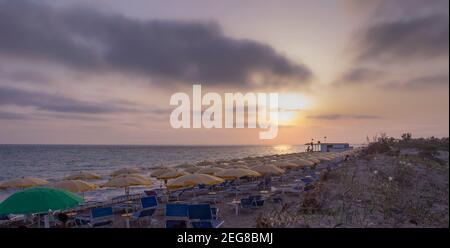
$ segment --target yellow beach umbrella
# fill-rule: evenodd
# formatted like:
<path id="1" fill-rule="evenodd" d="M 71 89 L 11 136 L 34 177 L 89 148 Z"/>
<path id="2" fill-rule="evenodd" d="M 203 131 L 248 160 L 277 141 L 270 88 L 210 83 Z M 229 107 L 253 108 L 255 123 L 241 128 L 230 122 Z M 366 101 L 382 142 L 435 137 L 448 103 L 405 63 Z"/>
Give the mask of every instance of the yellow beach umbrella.
<path id="1" fill-rule="evenodd" d="M 82 180 L 97 179 L 101 179 L 101 176 L 95 173 L 82 171 L 78 171 L 80 172 L 77 172 L 65 177 L 64 179 L 69 180 Z"/>
<path id="2" fill-rule="evenodd" d="M 320 155 L 314 155 L 313 158 L 317 159 L 322 162 L 324 161 L 328 161 L 332 160 L 332 159 L 326 156 Z"/>
<path id="3" fill-rule="evenodd" d="M 224 168 L 229 168 L 230 166 L 230 164 L 228 163 L 219 163 L 221 164 L 216 164 L 211 167 L 226 169 Z"/>
<path id="4" fill-rule="evenodd" d="M 213 185 L 221 183 L 225 181 L 223 179 L 218 177 L 205 174 L 200 174 L 196 173 L 194 174 L 190 174 L 182 176 L 172 180 L 167 184 L 167 188 L 172 189 L 188 187 L 192 187 L 200 184 L 207 185 Z"/>
<path id="5" fill-rule="evenodd" d="M 298 158 L 296 159 L 291 161 L 291 162 L 296 164 L 300 166 L 301 167 L 309 166 L 313 166 L 315 163 L 312 161 L 306 159 L 302 159 Z"/>
<path id="6" fill-rule="evenodd" d="M 264 165 L 258 165 L 251 168 L 253 170 L 263 175 L 280 175 L 284 173 L 285 171 L 282 169 L 278 167 L 273 165 L 266 164 Z"/>
<path id="7" fill-rule="evenodd" d="M 227 169 L 218 172 L 214 175 L 225 179 L 235 179 L 247 176 L 252 177 L 257 177 L 261 176 L 261 174 L 253 170 L 248 169 L 235 168 L 231 169 Z"/>
<path id="8" fill-rule="evenodd" d="M 310 162 L 313 162 L 315 164 L 319 164 L 321 161 L 318 159 L 312 156 L 306 156 L 301 159 L 312 161 Z"/>
<path id="9" fill-rule="evenodd" d="M 0 183 L 0 188 L 6 189 L 9 188 L 27 188 L 31 187 L 42 186 L 48 184 L 49 184 L 49 182 L 45 180 L 37 178 L 31 177 L 21 177 L 23 178 L 19 178 L 6 181 Z"/>
<path id="10" fill-rule="evenodd" d="M 176 170 L 174 168 L 170 168 L 166 167 L 166 168 L 157 169 L 153 171 L 152 171 L 150 175 L 153 177 L 157 177 L 169 172 L 174 171 Z"/>
<path id="11" fill-rule="evenodd" d="M 122 174 L 136 174 L 140 172 L 140 170 L 135 168 L 124 168 L 117 170 L 110 174 L 114 177 Z"/>
<path id="12" fill-rule="evenodd" d="M 138 174 L 122 174 L 115 177 L 135 177 L 139 178 L 143 180 L 149 180 L 148 178 L 142 175 Z"/>
<path id="13" fill-rule="evenodd" d="M 280 168 L 285 169 L 292 169 L 300 167 L 301 166 L 295 163 L 289 162 L 276 162 L 278 163 L 274 163 L 274 165 Z"/>
<path id="14" fill-rule="evenodd" d="M 192 167 L 183 169 L 183 171 L 190 173 L 194 173 L 201 169 L 202 168 L 200 168 L 196 166 L 194 167 Z"/>
<path id="15" fill-rule="evenodd" d="M 205 161 L 201 161 L 196 164 L 198 166 L 207 166 L 215 164 L 214 162 L 207 160 L 203 160 Z"/>
<path id="16" fill-rule="evenodd" d="M 129 194 L 129 187 L 134 186 L 148 186 L 152 184 L 150 180 L 146 180 L 132 175 L 127 175 L 129 176 L 125 176 L 115 177 L 109 180 L 109 181 L 102 185 L 102 187 L 104 187 L 125 188 L 125 194 Z"/>
<path id="17" fill-rule="evenodd" d="M 168 172 L 163 174 L 159 176 L 157 176 L 157 179 L 171 179 L 183 176 L 189 174 L 189 173 L 182 171 L 170 171 Z"/>
<path id="18" fill-rule="evenodd" d="M 75 193 L 84 192 L 96 189 L 98 186 L 94 184 L 80 180 L 64 180 L 59 182 L 51 184 L 50 187 L 55 188 L 61 189 Z"/>
<path id="19" fill-rule="evenodd" d="M 208 168 L 204 168 L 197 171 L 196 173 L 204 174 L 213 175 L 218 172 L 223 170 L 222 168 L 216 167 L 206 167 Z"/>
<path id="20" fill-rule="evenodd" d="M 234 168 L 249 169 L 249 167 L 243 164 L 237 164 L 230 167 Z"/>
<path id="21" fill-rule="evenodd" d="M 188 163 L 181 163 L 183 164 L 176 165 L 175 168 L 188 168 L 195 167 L 195 165 Z"/>

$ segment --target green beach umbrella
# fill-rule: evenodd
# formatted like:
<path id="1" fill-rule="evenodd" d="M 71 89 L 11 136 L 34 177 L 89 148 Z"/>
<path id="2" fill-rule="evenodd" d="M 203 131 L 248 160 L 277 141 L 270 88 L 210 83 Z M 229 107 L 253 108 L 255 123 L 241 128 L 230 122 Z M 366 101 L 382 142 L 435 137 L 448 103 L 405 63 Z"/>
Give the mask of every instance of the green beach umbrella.
<path id="1" fill-rule="evenodd" d="M 10 196 L 1 203 L 0 204 L 0 214 L 23 214 L 42 213 L 46 213 L 50 210 L 58 210 L 75 207 L 84 202 L 83 198 L 73 193 L 64 190 L 51 188 L 31 188 L 16 193 Z"/>

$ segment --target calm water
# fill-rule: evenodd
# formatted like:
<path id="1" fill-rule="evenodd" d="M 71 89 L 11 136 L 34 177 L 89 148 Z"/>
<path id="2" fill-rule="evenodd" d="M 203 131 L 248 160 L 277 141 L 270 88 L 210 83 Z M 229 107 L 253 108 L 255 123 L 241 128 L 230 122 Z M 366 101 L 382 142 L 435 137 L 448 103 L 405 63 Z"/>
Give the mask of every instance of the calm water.
<path id="1" fill-rule="evenodd" d="M 95 172 L 104 175 L 108 175 L 116 169 L 124 167 L 141 167 L 148 168 L 162 165 L 174 165 L 185 162 L 193 163 L 204 160 L 209 160 L 239 158 L 254 156 L 300 152 L 306 151 L 303 145 L 295 146 L 173 146 L 109 146 L 77 145 L 0 145 L 0 181 L 25 176 L 39 177 L 51 181 L 56 181 L 73 172 L 82 170 Z M 103 189 L 87 193 L 87 198 L 105 198 L 123 193 L 123 190 Z M 0 190 L 0 201 L 15 191 L 12 190 Z"/>

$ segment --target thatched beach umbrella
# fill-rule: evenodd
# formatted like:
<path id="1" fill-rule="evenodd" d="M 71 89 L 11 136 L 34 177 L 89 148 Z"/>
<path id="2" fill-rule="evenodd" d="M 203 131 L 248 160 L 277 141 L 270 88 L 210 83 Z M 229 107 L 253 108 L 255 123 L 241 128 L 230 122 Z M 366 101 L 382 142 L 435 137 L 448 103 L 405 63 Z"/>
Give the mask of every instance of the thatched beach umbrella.
<path id="1" fill-rule="evenodd" d="M 19 178 L 6 181 L 0 183 L 0 187 L 1 189 L 14 188 L 20 188 L 22 189 L 31 187 L 42 186 L 48 184 L 49 184 L 49 182 L 45 180 L 37 178 L 31 177 L 21 177 L 23 178 Z"/>
<path id="2" fill-rule="evenodd" d="M 303 157 L 302 158 L 302 159 L 310 161 L 314 163 L 314 164 L 318 164 L 322 162 L 318 159 L 312 156 L 305 156 Z"/>
<path id="3" fill-rule="evenodd" d="M 59 182 L 51 184 L 50 187 L 55 188 L 61 189 L 74 193 L 85 192 L 93 190 L 97 188 L 98 186 L 94 184 L 80 180 L 64 180 Z"/>
<path id="4" fill-rule="evenodd" d="M 168 172 L 163 174 L 159 176 L 157 176 L 157 179 L 165 179 L 163 180 L 171 179 L 183 176 L 189 174 L 189 173 L 182 171 L 170 171 Z"/>
<path id="5" fill-rule="evenodd" d="M 312 161 L 305 159 L 298 158 L 296 159 L 291 161 L 291 162 L 296 164 L 300 166 L 301 167 L 310 166 L 314 166 L 315 163 Z"/>
<path id="6" fill-rule="evenodd" d="M 122 174 L 115 177 L 135 177 L 139 178 L 143 180 L 148 180 L 150 179 L 142 175 L 138 174 Z"/>
<path id="7" fill-rule="evenodd" d="M 123 168 L 118 170 L 117 170 L 112 173 L 111 172 L 111 176 L 115 177 L 122 174 L 136 174 L 140 172 L 140 170 L 136 168 Z"/>
<path id="8" fill-rule="evenodd" d="M 216 164 L 211 167 L 218 168 L 223 168 L 221 169 L 229 168 L 230 166 L 230 164 L 228 163 L 219 163 L 221 164 Z"/>
<path id="9" fill-rule="evenodd" d="M 216 163 L 208 160 L 203 160 L 205 161 L 201 161 L 195 164 L 198 166 L 209 166 L 214 164 Z"/>
<path id="10" fill-rule="evenodd" d="M 188 168 L 195 167 L 195 165 L 188 163 L 181 163 L 183 164 L 176 165 L 175 168 L 184 168 L 182 169 Z"/>
<path id="11" fill-rule="evenodd" d="M 223 179 L 218 177 L 205 174 L 201 174 L 195 173 L 194 174 L 190 174 L 182 176 L 172 180 L 167 184 L 167 188 L 172 189 L 182 188 L 187 187 L 191 187 L 202 184 L 205 185 L 213 185 L 221 183 L 225 181 Z"/>
<path id="12" fill-rule="evenodd" d="M 109 180 L 109 181 L 102 185 L 102 187 L 125 188 L 125 194 L 129 194 L 129 187 L 134 186 L 148 186 L 152 184 L 151 180 L 147 180 L 131 175 L 123 175 L 125 176 L 115 177 Z"/>
<path id="13" fill-rule="evenodd" d="M 201 169 L 202 168 L 200 168 L 196 166 L 194 167 L 192 167 L 183 169 L 183 171 L 190 173 L 194 173 Z"/>
<path id="14" fill-rule="evenodd" d="M 280 175 L 284 173 L 285 171 L 277 166 L 265 164 L 266 165 L 258 165 L 250 168 L 253 170 L 265 176 L 268 175 Z"/>
<path id="15" fill-rule="evenodd" d="M 80 172 L 77 172 L 65 177 L 64 179 L 69 180 L 84 180 L 97 179 L 101 179 L 101 176 L 95 173 L 82 171 L 78 171 Z"/>
<path id="16" fill-rule="evenodd" d="M 249 168 L 247 165 L 242 164 L 237 164 L 235 165 L 230 166 L 233 168 L 250 169 Z"/>
<path id="17" fill-rule="evenodd" d="M 153 171 L 152 171 L 150 175 L 153 177 L 157 177 L 169 172 L 174 171 L 176 170 L 173 168 L 166 167 L 166 168 L 157 169 Z"/>
<path id="18" fill-rule="evenodd" d="M 248 176 L 249 177 L 259 177 L 262 175 L 261 174 L 253 170 L 248 169 L 234 168 L 232 169 L 226 169 L 222 171 L 215 173 L 215 176 L 220 177 L 226 179 L 235 179 Z"/>
<path id="19" fill-rule="evenodd" d="M 223 170 L 222 168 L 216 167 L 206 167 L 208 168 L 204 168 L 197 171 L 196 173 L 206 174 L 210 175 L 214 175 L 216 173 Z"/>
<path id="20" fill-rule="evenodd" d="M 274 165 L 280 168 L 285 169 L 292 169 L 300 167 L 298 164 L 290 162 L 277 162 L 275 163 L 274 164 Z"/>

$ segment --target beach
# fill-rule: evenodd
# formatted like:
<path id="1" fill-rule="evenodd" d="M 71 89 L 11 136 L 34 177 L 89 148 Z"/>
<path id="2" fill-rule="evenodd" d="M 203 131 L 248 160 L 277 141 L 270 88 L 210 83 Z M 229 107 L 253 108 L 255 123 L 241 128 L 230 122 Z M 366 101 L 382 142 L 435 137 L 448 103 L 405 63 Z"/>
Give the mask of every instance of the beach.
<path id="1" fill-rule="evenodd" d="M 432 153 L 425 153 L 423 147 L 405 146 L 400 143 L 392 143 L 387 152 L 371 145 L 342 152 L 323 153 L 319 152 L 308 153 L 304 152 L 203 161 L 195 165 L 186 163 L 173 167 L 177 171 L 183 171 L 193 167 L 205 168 L 216 167 L 230 168 L 245 167 L 250 169 L 262 164 L 279 165 L 285 172 L 277 176 L 245 177 L 225 181 L 231 183 L 212 185 L 206 188 L 192 187 L 168 189 L 164 186 L 163 180 L 154 179 L 158 184 L 147 187 L 138 187 L 125 197 L 93 202 L 84 206 L 61 211 L 72 216 L 87 214 L 93 208 L 127 203 L 133 206 L 128 209 L 114 211 L 112 224 L 107 227 L 156 228 L 164 228 L 166 224 L 166 205 L 171 204 L 208 204 L 217 210 L 216 218 L 222 222 L 221 227 L 225 228 L 276 227 L 296 228 L 319 227 L 449 227 L 448 206 L 448 151 L 438 149 Z M 130 220 L 128 213 L 138 211 L 139 199 L 149 195 L 149 191 L 157 193 L 157 205 L 151 217 L 138 221 Z M 242 207 L 242 199 L 250 196 L 260 196 L 263 202 L 260 206 Z M 140 170 L 141 174 L 148 176 L 158 168 Z M 24 225 L 20 221 L 2 225 L 11 227 Z M 307 159 L 316 163 L 306 165 L 303 161 Z M 70 227 L 86 227 L 71 223 Z M 37 227 L 34 223 L 28 227 Z"/>

